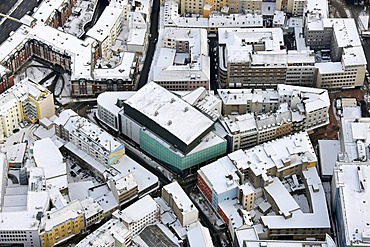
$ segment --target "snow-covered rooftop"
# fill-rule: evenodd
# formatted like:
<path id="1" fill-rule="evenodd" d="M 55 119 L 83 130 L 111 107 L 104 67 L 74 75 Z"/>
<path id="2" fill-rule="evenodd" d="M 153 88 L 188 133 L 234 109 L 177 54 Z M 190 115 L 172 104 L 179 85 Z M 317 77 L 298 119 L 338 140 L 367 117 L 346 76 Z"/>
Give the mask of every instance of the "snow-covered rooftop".
<path id="1" fill-rule="evenodd" d="M 40 222 L 35 217 L 39 211 L 40 212 L 44 213 L 49 205 L 49 196 L 47 191 L 27 191 L 27 206 L 24 210 L 20 210 L 5 212 L 0 212 L 0 218 L 2 219 L 0 222 L 0 230 L 6 231 L 10 230 L 14 230 L 18 231 L 23 230 L 38 230 Z"/>
<path id="2" fill-rule="evenodd" d="M 212 242 L 212 239 L 209 231 L 208 228 L 203 227 L 200 222 L 197 222 L 197 223 L 196 227 L 193 228 L 187 232 L 187 238 L 189 242 L 189 246 L 192 247 L 209 247 L 214 246 Z"/>
<path id="3" fill-rule="evenodd" d="M 111 244 L 114 245 L 117 241 L 123 243 L 125 243 L 124 239 L 131 235 L 131 232 L 126 228 L 124 224 L 117 219 L 111 219 L 103 225 L 93 232 L 86 237 L 77 244 L 76 247 L 89 247 L 93 245 L 94 246 L 106 246 Z"/>
<path id="4" fill-rule="evenodd" d="M 159 210 L 159 206 L 158 205 L 153 199 L 151 196 L 147 195 L 123 210 L 121 211 L 117 211 L 113 213 L 113 216 L 118 219 L 121 219 L 129 224 L 140 221 L 141 220 L 151 213 L 157 211 L 155 210 Z"/>
<path id="5" fill-rule="evenodd" d="M 134 95 L 125 101 L 125 103 L 143 114 L 177 137 L 186 144 L 188 144 L 192 142 L 213 125 L 213 121 L 212 121 L 189 104 L 183 100 L 167 90 L 153 82 L 150 82 L 143 87 Z M 192 128 L 189 128 L 190 120 Z"/>
<path id="6" fill-rule="evenodd" d="M 173 202 L 175 203 L 177 207 L 181 212 L 182 214 L 186 214 L 191 211 L 198 211 L 190 199 L 186 194 L 176 180 L 175 182 L 174 182 L 163 187 L 163 190 L 167 191 L 167 193 L 172 195 Z"/>
<path id="7" fill-rule="evenodd" d="M 222 15 L 212 14 L 209 18 L 197 17 L 182 17 L 178 12 L 178 4 L 174 1 L 166 1 L 164 5 L 164 25 L 167 27 L 174 27 L 197 28 L 209 28 L 232 27 L 263 27 L 263 18 L 261 14 L 242 14 Z"/>
<path id="8" fill-rule="evenodd" d="M 33 152 L 36 166 L 44 169 L 46 179 L 52 179 L 66 175 L 67 170 L 66 168 L 66 164 L 63 160 L 63 157 L 59 150 L 55 145 L 49 137 L 44 139 L 38 140 L 34 142 Z M 67 187 L 67 181 L 63 181 L 66 183 L 61 187 Z"/>
<path id="9" fill-rule="evenodd" d="M 123 10 L 118 8 L 110 7 L 112 6 L 107 6 L 93 27 L 88 31 L 86 35 L 91 37 L 99 41 L 99 42 L 103 42 L 106 39 L 111 35 L 112 29 L 118 22 L 122 22 L 123 20 Z M 116 31 L 115 29 L 114 32 Z"/>
<path id="10" fill-rule="evenodd" d="M 83 208 L 80 202 L 79 201 L 75 201 L 70 203 L 66 206 L 60 209 L 52 211 L 46 212 L 46 214 L 41 220 L 41 232 L 46 231 L 46 232 L 50 231 L 55 227 L 62 223 L 72 219 L 76 219 L 78 217 L 82 214 L 83 214 Z"/>
<path id="11" fill-rule="evenodd" d="M 369 185 L 370 177 L 370 163 L 346 163 L 340 162 L 335 169 L 334 176 L 335 176 L 337 193 L 340 193 L 337 205 L 339 205 L 342 213 L 339 217 L 343 217 L 342 223 L 344 230 L 343 234 L 346 239 L 346 244 L 350 245 L 352 241 L 359 245 L 363 245 L 369 241 L 369 236 L 370 232 L 369 228 L 370 220 L 370 209 L 367 205 L 370 201 Z"/>

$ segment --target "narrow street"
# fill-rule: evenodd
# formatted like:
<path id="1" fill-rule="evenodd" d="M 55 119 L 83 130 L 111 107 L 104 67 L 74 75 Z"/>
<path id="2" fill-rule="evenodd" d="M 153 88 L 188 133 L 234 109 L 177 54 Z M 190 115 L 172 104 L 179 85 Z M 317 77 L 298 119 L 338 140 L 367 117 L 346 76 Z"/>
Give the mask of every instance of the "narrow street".
<path id="1" fill-rule="evenodd" d="M 150 37 L 148 46 L 145 60 L 144 65 L 140 74 L 140 78 L 137 84 L 137 89 L 139 89 L 144 86 L 147 82 L 150 69 L 154 55 L 156 46 L 156 44 L 158 41 L 158 23 L 160 8 L 160 0 L 153 0 L 153 4 L 151 16 Z"/>

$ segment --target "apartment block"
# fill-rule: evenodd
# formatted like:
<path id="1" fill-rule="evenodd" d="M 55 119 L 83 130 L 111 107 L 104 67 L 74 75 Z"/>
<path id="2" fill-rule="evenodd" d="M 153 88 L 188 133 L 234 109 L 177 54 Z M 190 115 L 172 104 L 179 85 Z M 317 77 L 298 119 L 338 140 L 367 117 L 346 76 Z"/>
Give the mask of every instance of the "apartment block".
<path id="1" fill-rule="evenodd" d="M 239 6 L 243 6 L 242 2 L 231 0 L 229 6 L 233 6 L 236 12 L 242 14 L 232 14 L 228 15 L 227 13 L 230 12 L 230 8 L 225 6 L 223 8 L 223 15 L 215 14 L 210 13 L 215 9 L 214 4 L 204 4 L 203 13 L 203 17 L 199 17 L 199 16 L 195 14 L 190 16 L 183 16 L 183 13 L 179 12 L 179 4 L 172 0 L 164 2 L 164 27 L 191 28 L 202 28 L 206 29 L 210 33 L 217 33 L 219 28 L 223 28 L 227 27 L 232 28 L 236 28 L 247 27 L 252 28 L 263 27 L 263 19 L 262 14 L 256 13 L 252 13 L 244 11 L 247 14 L 238 11 Z M 194 8 L 198 8 L 197 5 L 192 5 Z"/>
<path id="2" fill-rule="evenodd" d="M 76 0 L 51 0 L 47 2 L 41 2 L 39 7 L 33 15 L 34 18 L 39 20 L 45 25 L 52 26 L 50 27 L 56 28 L 61 27 L 66 23 L 69 16 L 71 15 L 72 11 L 72 7 L 76 4 Z"/>
<path id="3" fill-rule="evenodd" d="M 86 33 L 86 35 L 98 41 L 99 45 L 99 51 L 103 59 L 108 60 L 112 57 L 112 47 L 116 40 L 118 35 L 122 29 L 124 18 L 123 10 L 119 8 L 115 8 L 108 5 L 104 10 L 100 17 L 93 27 Z"/>
<path id="4" fill-rule="evenodd" d="M 218 94 L 222 101 L 222 113 L 224 117 L 223 123 L 229 134 L 228 138 L 229 147 L 231 151 L 242 149 L 249 148 L 261 143 L 306 130 L 310 131 L 329 124 L 329 113 L 330 101 L 327 90 L 313 88 L 293 86 L 278 84 L 277 90 L 271 89 L 218 89 Z"/>
<path id="5" fill-rule="evenodd" d="M 49 90 L 27 78 L 26 78 L 0 95 L 0 103 L 1 107 L 0 114 L 0 140 L 1 140 L 12 135 L 14 130 L 19 128 L 18 124 L 25 120 L 34 123 L 40 119 L 45 118 L 49 118 L 55 114 L 54 101 L 53 95 Z"/>
<path id="6" fill-rule="evenodd" d="M 125 153 L 125 147 L 112 136 L 85 118 L 81 117 L 76 113 L 70 109 L 62 112 L 54 122 L 55 126 L 56 135 L 68 142 L 92 157 L 99 162 L 106 165 L 114 165 Z"/>
<path id="7" fill-rule="evenodd" d="M 159 58 L 153 68 L 152 80 L 166 89 L 173 91 L 190 91 L 200 87 L 210 89 L 210 59 L 208 55 L 207 31 L 203 29 L 166 28 L 163 33 L 159 55 Z"/>
<path id="8" fill-rule="evenodd" d="M 113 214 L 113 218 L 120 220 L 127 229 L 132 232 L 133 236 L 137 234 L 149 224 L 157 223 L 160 219 L 160 207 L 149 195 L 142 198 L 133 204 L 121 211 L 115 211 Z"/>
<path id="9" fill-rule="evenodd" d="M 65 239 L 71 236 L 79 234 L 83 230 L 85 229 L 85 219 L 83 207 L 79 201 L 75 201 L 58 210 L 47 212 L 41 220 L 40 229 L 40 236 L 41 246 L 52 246 L 63 241 Z"/>
<path id="10" fill-rule="evenodd" d="M 173 210 L 175 214 L 180 222 L 182 226 L 186 226 L 198 221 L 199 215 L 198 209 L 197 209 L 178 183 L 176 181 L 167 185 L 162 188 L 162 197 Z"/>

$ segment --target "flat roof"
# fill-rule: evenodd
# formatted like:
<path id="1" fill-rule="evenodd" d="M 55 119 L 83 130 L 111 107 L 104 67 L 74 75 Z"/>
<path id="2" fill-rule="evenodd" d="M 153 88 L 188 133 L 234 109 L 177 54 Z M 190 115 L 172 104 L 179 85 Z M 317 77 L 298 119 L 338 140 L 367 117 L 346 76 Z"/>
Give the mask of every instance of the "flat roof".
<path id="1" fill-rule="evenodd" d="M 98 95 L 97 100 L 97 104 L 110 112 L 116 116 L 118 116 L 118 112 L 123 108 L 116 105 L 118 99 L 119 100 L 126 100 L 130 97 L 134 95 L 137 91 L 122 91 L 120 92 L 104 92 Z"/>
<path id="2" fill-rule="evenodd" d="M 344 64 L 344 66 L 358 66 L 363 65 L 364 67 L 367 63 L 367 62 L 364 51 L 362 46 L 358 46 L 354 47 L 347 47 L 343 49 L 342 58 L 342 60 Z"/>
<path id="3" fill-rule="evenodd" d="M 0 148 L 1 152 L 2 152 L 6 153 L 7 161 L 10 163 L 23 163 L 24 158 L 27 144 L 25 143 L 19 143 L 19 144 L 8 146 L 7 146 Z M 1 161 L 0 163 L 1 165 Z M 1 172 L 0 174 L 2 174 Z"/>
<path id="4" fill-rule="evenodd" d="M 243 49 L 243 47 L 249 47 L 245 45 L 249 42 L 256 42 L 259 44 L 265 44 L 266 50 L 276 51 L 280 51 L 282 46 L 284 45 L 283 32 L 281 28 L 223 28 L 219 28 L 218 33 L 218 41 L 220 45 L 224 44 L 228 49 L 228 46 L 236 47 L 236 45 L 239 49 Z"/>
<path id="5" fill-rule="evenodd" d="M 27 208 L 24 210 L 19 211 L 19 210 L 8 212 L 0 212 L 0 218 L 2 219 L 0 222 L 0 230 L 6 231 L 9 230 L 38 230 L 40 222 L 34 217 L 39 212 L 44 213 L 49 205 L 49 196 L 47 191 L 27 191 Z"/>
<path id="6" fill-rule="evenodd" d="M 207 181 L 206 182 L 210 188 L 213 188 L 218 195 L 226 191 L 235 190 L 236 195 L 236 190 L 238 186 L 237 182 L 234 180 L 238 180 L 239 178 L 235 173 L 237 169 L 232 163 L 230 159 L 226 156 L 225 156 L 210 164 L 206 166 L 202 167 L 198 170 Z M 226 176 L 230 176 L 231 179 L 227 179 Z"/>
<path id="7" fill-rule="evenodd" d="M 180 140 L 186 144 L 190 144 L 192 142 L 212 126 L 214 122 L 200 112 L 192 106 L 183 100 L 167 90 L 153 82 L 150 82 L 143 87 L 134 95 L 125 101 L 126 104 L 140 112 L 180 139 Z M 190 123 L 191 123 L 192 128 L 188 128 Z"/>
<path id="8" fill-rule="evenodd" d="M 54 12 L 56 15 L 56 11 L 60 9 L 64 3 L 68 3 L 70 1 L 68 0 L 50 0 L 46 2 L 41 2 L 39 6 L 35 12 L 32 16 L 39 21 L 43 23 L 45 23 Z"/>
<path id="9" fill-rule="evenodd" d="M 276 177 L 274 177 L 271 183 L 264 187 L 265 191 L 270 195 L 276 204 L 281 213 L 282 214 L 287 215 L 291 213 L 296 210 L 300 209 L 300 207 L 298 204 L 290 194 L 280 180 Z"/>
<path id="10" fill-rule="evenodd" d="M 338 140 L 320 140 L 318 141 L 319 149 L 320 165 L 321 175 L 324 176 L 332 176 L 337 159 L 337 156 L 340 151 L 340 141 Z M 330 150 L 330 152 L 327 151 Z"/>
<path id="11" fill-rule="evenodd" d="M 335 35 L 335 39 L 337 46 L 342 48 L 350 46 L 361 46 L 361 41 L 359 37 L 354 18 L 328 18 L 330 19 L 325 19 L 323 20 L 324 24 L 324 26 L 331 27 L 333 28 L 333 35 Z"/>
<path id="12" fill-rule="evenodd" d="M 146 29 L 130 29 L 127 41 L 127 45 L 144 45 L 146 36 Z"/>
<path id="13" fill-rule="evenodd" d="M 369 185 L 370 177 L 370 163 L 366 162 L 362 163 L 358 162 L 354 163 L 348 162 L 349 163 L 338 162 L 334 172 L 336 187 L 338 191 L 340 203 L 338 201 L 336 204 L 342 206 L 339 212 L 343 213 L 339 216 L 343 218 L 342 222 L 344 229 L 343 235 L 345 235 L 347 245 L 354 241 L 361 243 L 368 243 L 370 216 L 370 209 L 367 205 L 370 201 Z"/>
<path id="14" fill-rule="evenodd" d="M 188 231 L 187 236 L 187 237 L 189 244 L 190 247 L 210 247 L 214 246 L 212 240 L 210 233 L 208 229 L 208 228 L 202 226 L 202 225 L 199 221 L 196 223 L 196 227 L 195 227 Z"/>
<path id="15" fill-rule="evenodd" d="M 79 200 L 81 201 L 89 197 L 89 193 L 88 192 L 89 188 L 90 188 L 94 187 L 94 183 L 91 181 L 80 181 L 78 182 L 68 183 L 68 193 L 70 201 Z"/>
<path id="16" fill-rule="evenodd" d="M 145 191 L 149 188 L 156 184 L 158 184 L 158 177 L 142 166 L 127 155 L 124 155 L 118 162 L 118 163 L 114 165 L 114 169 L 118 171 L 120 173 L 119 176 L 125 176 L 130 173 L 132 173 L 135 179 L 138 186 L 138 190 L 139 194 L 143 191 Z"/>
<path id="17" fill-rule="evenodd" d="M 118 78 L 116 79 L 126 81 L 131 81 L 131 77 L 130 76 L 134 73 L 132 73 L 135 67 L 135 64 L 136 54 L 132 52 L 124 52 L 120 61 L 118 65 L 112 68 L 95 68 L 93 73 L 96 80 L 105 80 Z"/>
<path id="18" fill-rule="evenodd" d="M 86 34 L 87 35 L 99 41 L 99 42 L 103 42 L 111 33 L 111 31 L 113 27 L 117 22 L 122 21 L 123 17 L 123 11 L 122 9 L 109 6 L 107 6 L 104 10 L 95 24 Z"/>
<path id="19" fill-rule="evenodd" d="M 105 246 L 111 244 L 115 245 L 114 244 L 116 240 L 117 237 L 118 239 L 125 238 L 129 238 L 130 234 L 131 234 L 129 230 L 126 228 L 124 224 L 117 219 L 111 219 L 105 223 L 82 240 L 81 241 L 77 243 L 76 247 L 80 247 L 101 246 Z M 122 242 L 124 242 L 123 239 Z"/>
<path id="20" fill-rule="evenodd" d="M 114 211 L 113 216 L 119 219 L 121 219 L 129 224 L 136 222 L 144 218 L 151 213 L 157 210 L 159 210 L 159 206 L 158 205 L 153 199 L 151 196 L 147 195 L 123 210 L 121 211 Z"/>
<path id="21" fill-rule="evenodd" d="M 63 160 L 63 156 L 50 138 L 46 138 L 44 139 L 38 140 L 34 142 L 33 151 L 36 166 L 43 168 L 45 175 L 46 179 L 52 179 L 61 176 L 66 175 L 67 170 L 66 168 L 66 164 Z"/>
<path id="22" fill-rule="evenodd" d="M 321 228 L 329 230 L 331 226 L 328 212 L 327 208 L 326 197 L 325 192 L 317 172 L 316 167 L 311 167 L 306 170 L 302 171 L 303 177 L 306 181 L 307 185 L 306 192 L 307 190 L 307 197 L 310 197 L 309 201 L 312 212 L 308 213 L 305 213 L 301 210 L 296 210 L 291 213 L 291 218 L 285 219 L 284 216 L 274 216 L 272 215 L 262 216 L 261 219 L 264 225 L 271 229 L 285 229 L 308 228 Z"/>
<path id="23" fill-rule="evenodd" d="M 320 74 L 326 74 L 339 73 L 343 73 L 344 71 L 343 64 L 340 62 L 327 62 L 323 63 L 315 63 L 315 68 L 317 68 L 319 70 Z"/>

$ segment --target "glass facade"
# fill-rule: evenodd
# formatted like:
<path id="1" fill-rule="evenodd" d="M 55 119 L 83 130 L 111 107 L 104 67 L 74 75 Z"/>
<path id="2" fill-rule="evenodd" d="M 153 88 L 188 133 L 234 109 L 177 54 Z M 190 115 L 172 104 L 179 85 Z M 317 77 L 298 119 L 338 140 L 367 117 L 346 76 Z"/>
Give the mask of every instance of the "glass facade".
<path id="1" fill-rule="evenodd" d="M 142 130 L 140 130 L 140 148 L 149 154 L 161 161 L 170 165 L 179 170 L 185 170 L 193 166 L 201 163 L 216 157 L 225 154 L 227 150 L 227 144 L 226 140 L 213 146 L 185 156 L 178 151 L 173 150 L 165 145 Z"/>

